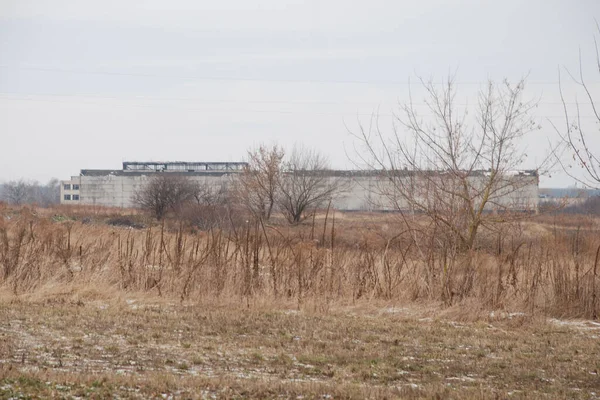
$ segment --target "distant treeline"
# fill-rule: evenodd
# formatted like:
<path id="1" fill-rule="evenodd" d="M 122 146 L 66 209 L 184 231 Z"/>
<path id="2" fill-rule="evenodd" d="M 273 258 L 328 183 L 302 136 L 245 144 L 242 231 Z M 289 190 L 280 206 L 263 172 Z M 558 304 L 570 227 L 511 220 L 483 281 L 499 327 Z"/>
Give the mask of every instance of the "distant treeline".
<path id="1" fill-rule="evenodd" d="M 556 201 L 541 199 L 539 206 L 540 212 L 554 214 L 570 214 L 593 215 L 600 215 L 600 196 L 591 196 L 577 202 L 578 203 L 562 206 Z"/>
<path id="2" fill-rule="evenodd" d="M 540 200 L 539 209 L 543 212 L 567 214 L 577 214 L 600 215 L 600 189 L 571 188 L 539 188 Z M 559 206 L 564 201 L 568 205 Z"/>
<path id="3" fill-rule="evenodd" d="M 539 193 L 542 198 L 587 198 L 596 196 L 600 196 L 600 190 L 596 189 L 570 188 L 540 188 Z"/>
<path id="4" fill-rule="evenodd" d="M 571 205 L 564 208 L 563 212 L 573 214 L 581 214 L 600 215 L 600 196 L 596 195 L 597 196 L 590 197 L 580 203 Z"/>
<path id="5" fill-rule="evenodd" d="M 60 202 L 60 180 L 53 178 L 45 184 L 35 181 L 28 181 L 21 179 L 0 184 L 0 200 L 14 205 L 31 204 L 35 204 L 39 206 L 46 207 Z"/>

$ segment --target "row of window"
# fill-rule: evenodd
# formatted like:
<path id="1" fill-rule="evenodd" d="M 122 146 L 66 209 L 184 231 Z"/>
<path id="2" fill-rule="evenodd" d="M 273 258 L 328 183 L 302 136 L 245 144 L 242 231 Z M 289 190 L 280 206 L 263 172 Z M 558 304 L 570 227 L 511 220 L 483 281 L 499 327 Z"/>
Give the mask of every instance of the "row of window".
<path id="1" fill-rule="evenodd" d="M 72 184 L 74 185 L 68 184 L 64 184 L 63 186 L 64 190 L 79 190 L 79 184 Z"/>
<path id="2" fill-rule="evenodd" d="M 77 201 L 80 200 L 80 196 L 76 194 L 73 195 L 67 194 L 64 195 L 64 200 L 69 200 L 67 201 L 73 200 Z"/>

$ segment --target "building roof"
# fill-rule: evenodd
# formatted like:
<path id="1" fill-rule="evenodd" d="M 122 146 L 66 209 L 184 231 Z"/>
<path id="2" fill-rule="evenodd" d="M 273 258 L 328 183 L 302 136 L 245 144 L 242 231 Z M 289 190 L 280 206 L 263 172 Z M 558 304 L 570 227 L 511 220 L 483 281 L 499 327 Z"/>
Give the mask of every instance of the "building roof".
<path id="1" fill-rule="evenodd" d="M 240 171 L 248 164 L 244 162 L 196 162 L 178 161 L 160 162 L 152 161 L 148 162 L 130 161 L 125 161 L 123 164 L 123 171 L 144 171 L 167 172 L 186 172 L 209 171 Z"/>
<path id="2" fill-rule="evenodd" d="M 227 170 L 189 171 L 174 171 L 166 172 L 162 171 L 144 170 L 134 171 L 112 170 L 88 169 L 82 169 L 80 172 L 80 176 L 94 176 L 98 177 L 103 176 L 137 176 L 152 175 L 166 173 L 178 176 L 221 176 L 233 173 L 237 173 L 237 171 Z"/>
<path id="3" fill-rule="evenodd" d="M 138 176 L 159 173 L 165 173 L 189 176 L 220 176 L 232 173 L 240 173 L 248 164 L 244 162 L 190 162 L 180 161 L 158 162 L 154 161 L 148 162 L 124 161 L 122 170 L 92 169 L 82 169 L 80 176 L 106 176 L 110 175 L 119 176 Z M 333 170 L 311 171 L 297 171 L 296 173 L 303 173 L 318 174 L 337 177 L 350 177 L 397 176 L 432 175 L 430 174 L 444 175 L 449 172 L 432 170 L 420 171 L 416 171 L 404 169 L 397 170 Z M 505 175 L 510 176 L 523 176 L 538 177 L 537 170 L 514 170 L 512 171 L 507 171 Z M 476 170 L 470 172 L 470 176 L 485 176 L 491 173 L 486 170 Z"/>

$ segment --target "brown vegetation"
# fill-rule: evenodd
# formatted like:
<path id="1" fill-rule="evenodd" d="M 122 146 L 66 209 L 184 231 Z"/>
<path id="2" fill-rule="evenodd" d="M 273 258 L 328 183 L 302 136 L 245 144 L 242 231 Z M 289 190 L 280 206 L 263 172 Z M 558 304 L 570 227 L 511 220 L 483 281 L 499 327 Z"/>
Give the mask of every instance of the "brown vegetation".
<path id="1" fill-rule="evenodd" d="M 523 165 L 527 157 L 520 142 L 527 134 L 538 128 L 530 115 L 537 104 L 523 100 L 525 81 L 498 84 L 491 82 L 479 92 L 477 105 L 462 110 L 457 103 L 457 87 L 451 75 L 441 87 L 429 81 L 419 80 L 426 94 L 424 100 L 429 117 L 425 119 L 422 111 L 411 101 L 401 107 L 395 118 L 393 130 L 389 135 L 382 131 L 375 115 L 367 126 L 361 125 L 356 137 L 362 145 L 355 157 L 370 170 L 380 170 L 383 177 L 375 190 L 398 212 L 413 211 L 422 214 L 430 223 L 419 230 L 428 229 L 431 241 L 434 236 L 442 237 L 454 247 L 464 250 L 473 250 L 480 230 L 492 229 L 501 224 L 523 218 L 523 214 L 515 210 L 534 212 L 538 202 L 529 200 L 526 188 L 536 182 L 538 173 L 543 173 L 544 163 L 534 166 L 531 175 L 514 173 Z M 490 209 L 502 213 L 500 217 Z"/>
<path id="2" fill-rule="evenodd" d="M 283 148 L 276 145 L 269 147 L 262 145 L 256 149 L 248 151 L 248 162 L 242 173 L 232 179 L 233 190 L 232 197 L 235 201 L 238 208 L 247 211 L 253 220 L 265 222 L 269 221 L 273 214 L 278 213 L 284 216 L 290 224 L 297 224 L 310 217 L 329 202 L 344 189 L 339 180 L 329 174 L 329 166 L 326 157 L 317 151 L 299 146 L 295 146 L 287 156 Z"/>
<path id="3" fill-rule="evenodd" d="M 500 231 L 482 230 L 475 247 L 467 252 L 454 252 L 441 241 L 425 242 L 395 214 L 325 213 L 294 227 L 274 217 L 270 223 L 224 216 L 204 231 L 181 220 L 163 220 L 159 223 L 135 211 L 75 208 L 37 209 L 2 207 L 0 214 L 0 320 L 8 322 L 0 325 L 0 396 L 104 396 L 116 393 L 123 397 L 193 396 L 242 397 L 296 397 L 377 398 L 408 397 L 469 398 L 519 396 L 564 398 L 587 397 L 597 389 L 598 355 L 596 323 L 566 326 L 562 318 L 598 318 L 599 221 L 592 218 L 571 220 L 572 216 L 548 216 L 506 226 Z"/>
<path id="4" fill-rule="evenodd" d="M 317 304 L 308 304 L 302 312 L 294 311 L 286 300 L 275 304 L 252 302 L 250 309 L 234 300 L 229 301 L 177 304 L 164 300 L 98 287 L 76 294 L 74 286 L 67 285 L 47 294 L 0 303 L 0 398 L 253 398 L 417 399 L 548 398 L 593 398 L 598 390 L 599 350 L 597 339 L 600 327 L 591 323 L 542 322 L 514 314 L 489 317 L 479 322 L 457 322 L 423 307 L 402 308 L 376 302 L 355 306 L 336 305 L 327 312 L 320 311 Z"/>
<path id="5" fill-rule="evenodd" d="M 179 213 L 184 205 L 196 199 L 200 199 L 201 195 L 199 185 L 184 176 L 174 176 L 163 174 L 159 174 L 151 177 L 147 183 L 136 191 L 133 196 L 133 203 L 142 209 L 152 214 L 156 219 L 160 220 L 165 217 L 168 212 Z"/>
<path id="6" fill-rule="evenodd" d="M 270 147 L 262 145 L 256 149 L 248 151 L 248 158 L 247 165 L 237 179 L 238 186 L 235 194 L 237 198 L 254 217 L 269 220 L 276 204 L 282 171 L 282 166 L 283 158 L 285 153 L 283 149 L 277 145 Z"/>
<path id="7" fill-rule="evenodd" d="M 284 164 L 284 172 L 281 178 L 279 202 L 281 212 L 290 223 L 297 224 L 306 218 L 313 216 L 318 209 L 322 208 L 344 189 L 339 178 L 331 176 L 327 173 L 329 169 L 327 159 L 321 154 L 312 150 L 296 146 Z"/>
<path id="8" fill-rule="evenodd" d="M 321 301 L 324 307 L 333 300 L 381 299 L 403 301 L 439 301 L 449 306 L 473 300 L 484 310 L 508 309 L 543 315 L 596 318 L 598 313 L 598 220 L 588 218 L 586 224 L 568 225 L 569 215 L 504 226 L 503 230 L 483 231 L 474 249 L 468 252 L 458 252 L 442 240 L 428 234 L 420 236 L 395 214 L 345 214 L 332 211 L 299 226 L 240 219 L 226 213 L 203 230 L 183 222 L 165 221 L 158 225 L 140 215 L 74 217 L 38 215 L 30 210 L 5 208 L 0 227 L 0 264 L 3 288 L 18 294 L 29 293 L 49 284 L 76 283 L 95 283 L 130 291 L 145 291 L 182 300 L 237 296 L 243 303 L 256 297 L 294 299 L 299 308 L 308 299 Z"/>

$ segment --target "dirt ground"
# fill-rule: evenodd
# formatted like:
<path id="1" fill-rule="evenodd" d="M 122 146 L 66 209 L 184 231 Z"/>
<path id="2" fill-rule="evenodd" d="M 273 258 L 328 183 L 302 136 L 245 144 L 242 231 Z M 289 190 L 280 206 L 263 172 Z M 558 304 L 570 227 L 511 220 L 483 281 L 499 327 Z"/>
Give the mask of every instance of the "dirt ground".
<path id="1" fill-rule="evenodd" d="M 600 324 L 589 321 L 567 321 L 509 313 L 495 314 L 477 322 L 458 322 L 449 315 L 436 314 L 418 307 L 405 308 L 384 304 L 332 306 L 325 309 L 308 306 L 302 311 L 282 305 L 170 303 L 166 300 L 132 296 L 107 300 L 76 300 L 61 296 L 37 301 L 6 299 L 0 301 L 0 399 L 36 398 L 321 398 L 572 398 L 591 399 L 600 397 Z"/>

